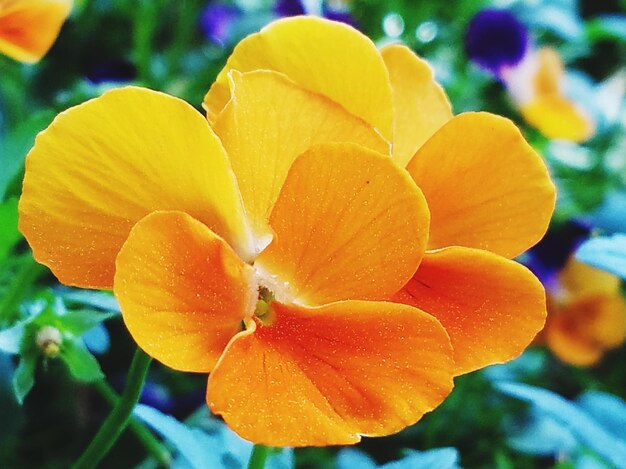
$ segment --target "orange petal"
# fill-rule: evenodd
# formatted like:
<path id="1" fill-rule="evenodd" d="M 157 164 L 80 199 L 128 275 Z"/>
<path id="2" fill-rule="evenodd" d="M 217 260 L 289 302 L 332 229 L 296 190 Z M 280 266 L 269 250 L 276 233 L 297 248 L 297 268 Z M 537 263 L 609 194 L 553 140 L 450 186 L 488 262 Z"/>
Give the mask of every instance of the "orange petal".
<path id="1" fill-rule="evenodd" d="M 154 210 L 181 210 L 189 213 L 222 236 L 245 258 L 251 249 L 239 192 L 225 151 L 201 114 L 179 99 L 146 89 L 129 87 L 108 92 L 102 96 L 60 114 L 48 129 L 39 134 L 26 162 L 26 171 L 20 207 L 20 229 L 29 242 L 38 261 L 50 267 L 61 282 L 87 288 L 112 288 L 115 258 L 134 223 Z"/>
<path id="2" fill-rule="evenodd" d="M 537 69 L 533 79 L 534 96 L 541 97 L 551 95 L 557 95 L 561 93 L 562 84 L 562 80 L 564 73 L 564 68 L 562 59 L 556 50 L 548 46 L 537 51 L 536 56 Z"/>
<path id="3" fill-rule="evenodd" d="M 520 355 L 544 325 L 546 314 L 545 294 L 542 286 L 532 273 L 520 264 L 485 251 L 460 247 L 453 247 L 427 253 L 415 276 L 393 300 L 413 305 L 435 316 L 442 324 L 450 336 L 453 347 L 457 374 L 463 374 L 491 364 L 507 361 Z"/>
<path id="4" fill-rule="evenodd" d="M 545 334 L 547 344 L 556 356 L 566 363 L 582 366 L 589 366 L 598 362 L 601 358 L 604 351 L 622 344 L 626 338 L 626 304 L 619 294 L 615 295 L 586 296 L 562 308 L 551 311 Z"/>
<path id="5" fill-rule="evenodd" d="M 582 110 L 572 102 L 566 98 L 558 95 L 539 97 L 520 107 L 523 118 L 532 126 L 538 130 L 545 136 L 552 139 L 560 139 L 569 140 L 575 142 L 582 142 L 592 137 L 595 132 L 595 125 L 589 116 Z"/>
<path id="6" fill-rule="evenodd" d="M 68 0 L 4 0 L 0 5 L 0 53 L 19 61 L 32 63 L 41 59 L 54 43 L 65 20 L 71 11 L 72 1 Z"/>
<path id="7" fill-rule="evenodd" d="M 392 138 L 392 100 L 390 83 L 384 63 L 377 49 L 370 39 L 353 28 L 344 24 L 310 16 L 300 16 L 278 20 L 241 41 L 236 47 L 205 98 L 204 105 L 209 119 L 212 123 L 230 98 L 227 75 L 230 70 L 238 70 L 244 72 L 263 69 L 281 72 L 306 89 L 326 96 L 338 103 L 379 130 L 388 141 Z"/>
<path id="8" fill-rule="evenodd" d="M 306 91 L 283 75 L 268 71 L 260 71 L 243 74 L 231 70 L 230 75 L 233 98 L 212 127 L 221 140 L 228 154 L 237 177 L 248 216 L 257 235 L 269 235 L 268 218 L 290 166 L 296 157 L 314 144 L 328 142 L 353 142 L 383 153 L 389 152 L 389 144 L 370 126 L 334 102 L 320 95 Z"/>
<path id="9" fill-rule="evenodd" d="M 207 372 L 212 369 L 231 338 L 241 330 L 241 322 L 254 311 L 258 294 L 253 278 L 253 269 L 242 261 L 226 243 L 203 224 L 182 212 L 153 212 L 135 225 L 117 257 L 114 290 L 121 306 L 124 322 L 138 345 L 150 355 L 170 367 L 184 371 Z"/>
<path id="10" fill-rule="evenodd" d="M 383 47 L 381 53 L 389 72 L 393 93 L 394 115 L 393 159 L 402 167 L 406 166 L 417 150 L 442 126 L 452 118 L 451 105 L 443 89 L 434 79 L 433 73 L 428 63 L 415 55 L 408 47 L 398 44 Z"/>
<path id="11" fill-rule="evenodd" d="M 290 169 L 271 216 L 270 224 L 276 234 L 274 240 L 256 261 L 255 266 L 289 284 L 286 297 L 308 304 L 321 304 L 344 299 L 385 299 L 395 292 L 410 279 L 417 268 L 423 254 L 428 232 L 428 209 L 421 193 L 404 170 L 397 167 L 389 158 L 358 146 L 349 144 L 326 144 L 314 147 L 297 158 Z"/>
<path id="12" fill-rule="evenodd" d="M 272 446 L 313 446 L 356 443 L 360 435 L 381 436 L 396 432 L 420 419 L 422 415 L 439 405 L 452 389 L 452 363 L 450 345 L 445 331 L 433 317 L 413 308 L 398 304 L 348 301 L 311 309 L 272 302 L 276 321 L 270 326 L 262 326 L 241 333 L 232 340 L 209 379 L 207 400 L 213 412 L 222 416 L 230 427 L 244 439 Z"/>
<path id="13" fill-rule="evenodd" d="M 406 168 L 425 194 L 431 214 L 431 229 L 428 247 L 434 249 L 455 245 L 484 249 L 511 258 L 521 253 L 539 241 L 547 229 L 555 205 L 555 189 L 543 160 L 524 139 L 513 123 L 506 119 L 489 113 L 467 113 L 456 116 L 437 132 L 421 148 Z"/>

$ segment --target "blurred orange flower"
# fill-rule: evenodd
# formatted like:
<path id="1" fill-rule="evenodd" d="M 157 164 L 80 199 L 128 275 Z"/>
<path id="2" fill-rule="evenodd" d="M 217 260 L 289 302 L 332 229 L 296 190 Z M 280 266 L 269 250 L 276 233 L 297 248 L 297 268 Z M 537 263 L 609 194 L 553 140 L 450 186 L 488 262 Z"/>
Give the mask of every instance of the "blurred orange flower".
<path id="1" fill-rule="evenodd" d="M 567 363 L 580 366 L 590 366 L 598 363 L 606 351 L 619 346 L 626 340 L 626 303 L 620 291 L 620 279 L 614 275 L 579 262 L 572 257 L 559 275 L 557 284 L 548 297 L 548 320 L 540 338 L 558 358 Z"/>
<path id="2" fill-rule="evenodd" d="M 0 0 L 0 52 L 18 61 L 30 63 L 37 62 L 43 57 L 53 44 L 58 35 L 63 23 L 71 11 L 72 5 L 72 0 Z"/>
<path id="3" fill-rule="evenodd" d="M 596 126 L 589 113 L 578 104 L 564 94 L 564 83 L 565 73 L 562 58 L 554 48 L 545 47 L 538 50 L 529 52 L 520 64 L 503 72 L 503 79 L 509 92 L 519 108 L 525 120 L 548 138 L 570 140 L 576 142 L 581 142 L 589 139 L 595 134 Z"/>
<path id="4" fill-rule="evenodd" d="M 534 275 L 510 259 L 536 242 L 545 232 L 554 204 L 554 189 L 543 163 L 508 120 L 482 112 L 452 116 L 449 103 L 425 62 L 401 45 L 379 51 L 369 39 L 348 26 L 317 18 L 297 17 L 278 21 L 241 41 L 204 100 L 209 122 L 181 100 L 140 88 L 119 89 L 62 113 L 38 138 L 28 158 L 20 209 L 20 226 L 39 261 L 48 265 L 63 283 L 90 288 L 113 288 L 122 308 L 125 323 L 139 345 L 164 364 L 183 371 L 210 372 L 206 401 L 238 434 L 251 441 L 276 446 L 345 444 L 359 441 L 360 435 L 384 435 L 401 430 L 438 405 L 452 389 L 452 376 L 519 355 L 544 323 L 545 293 Z"/>

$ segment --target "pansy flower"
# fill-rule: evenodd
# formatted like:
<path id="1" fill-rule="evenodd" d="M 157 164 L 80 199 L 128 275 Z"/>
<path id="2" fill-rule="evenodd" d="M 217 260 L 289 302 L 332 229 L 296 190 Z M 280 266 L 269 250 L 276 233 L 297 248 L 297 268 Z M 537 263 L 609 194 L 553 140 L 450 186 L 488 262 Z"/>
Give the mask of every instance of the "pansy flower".
<path id="1" fill-rule="evenodd" d="M 221 45 L 227 44 L 234 34 L 234 29 L 237 23 L 244 17 L 244 13 L 241 9 L 234 5 L 221 3 L 214 3 L 212 2 L 204 8 L 200 17 L 200 26 L 205 36 L 214 43 Z"/>
<path id="2" fill-rule="evenodd" d="M 366 37 L 347 25 L 311 17 L 296 17 L 275 22 L 239 43 L 204 100 L 209 122 L 181 100 L 140 88 L 118 89 L 63 113 L 38 138 L 27 160 L 19 223 L 38 260 L 49 266 L 62 282 L 88 288 L 112 288 L 121 304 L 124 321 L 137 343 L 151 356 L 180 371 L 209 372 L 207 403 L 242 438 L 274 446 L 353 444 L 363 435 L 387 435 L 408 426 L 439 404 L 451 390 L 453 376 L 519 355 L 541 328 L 545 318 L 545 295 L 539 282 L 527 269 L 510 260 L 542 237 L 554 206 L 554 189 L 543 163 L 509 120 L 481 112 L 452 116 L 448 101 L 425 62 L 401 45 L 380 50 Z"/>
<path id="3" fill-rule="evenodd" d="M 598 363 L 606 352 L 623 344 L 626 339 L 626 302 L 621 294 L 619 277 L 579 262 L 572 256 L 558 276 L 558 280 L 548 290 L 548 319 L 539 339 L 562 361 L 573 365 L 584 366 L 591 366 Z"/>
<path id="4" fill-rule="evenodd" d="M 59 33 L 60 29 L 71 10 L 72 0 L 0 0 L 0 52 L 18 61 L 30 63 L 39 61 L 51 47 Z"/>
<path id="5" fill-rule="evenodd" d="M 579 142 L 586 140 L 594 134 L 595 126 L 590 112 L 569 96 L 565 88 L 565 73 L 562 59 L 556 50 L 548 47 L 537 49 L 531 43 L 527 29 L 513 14 L 505 10 L 485 9 L 476 14 L 470 23 L 466 35 L 466 48 L 470 59 L 502 81 L 525 120 L 548 138 L 563 139 Z"/>

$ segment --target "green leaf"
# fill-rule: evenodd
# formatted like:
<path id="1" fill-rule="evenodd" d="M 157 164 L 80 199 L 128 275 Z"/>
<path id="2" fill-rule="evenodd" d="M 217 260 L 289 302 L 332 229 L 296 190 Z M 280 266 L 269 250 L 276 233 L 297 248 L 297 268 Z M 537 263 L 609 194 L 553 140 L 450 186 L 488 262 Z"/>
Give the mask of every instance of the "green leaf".
<path id="1" fill-rule="evenodd" d="M 23 354 L 13 377 L 13 388 L 17 401 L 22 404 L 26 395 L 29 393 L 34 384 L 35 371 L 36 369 L 38 359 L 38 355 L 33 351 L 32 353 Z"/>
<path id="2" fill-rule="evenodd" d="M 17 198 L 12 198 L 1 204 L 0 205 L 0 262 L 4 259 L 10 251 L 19 240 L 21 236 L 17 228 L 18 216 L 17 208 L 18 204 Z"/>
<path id="3" fill-rule="evenodd" d="M 589 40 L 596 42 L 602 40 L 612 40 L 626 42 L 626 15 L 619 15 L 603 15 L 595 18 L 589 21 L 586 26 L 586 30 Z"/>
<path id="4" fill-rule="evenodd" d="M 118 316 L 116 312 L 104 313 L 91 310 L 70 310 L 58 318 L 59 324 L 59 329 L 74 335 L 79 336 L 90 330 L 112 317 Z"/>
<path id="5" fill-rule="evenodd" d="M 0 143 L 0 167 L 2 170 L 0 173 L 0 201 L 4 200 L 10 184 L 22 170 L 25 156 L 34 143 L 34 139 L 37 133 L 47 127 L 54 117 L 55 113 L 51 110 L 45 110 L 36 113 L 15 127 Z"/>
<path id="6" fill-rule="evenodd" d="M 102 372 L 99 364 L 95 357 L 88 351 L 81 340 L 65 339 L 61 345 L 60 356 L 68 366 L 70 372 L 75 379 L 85 382 L 93 382 L 105 378 Z"/>

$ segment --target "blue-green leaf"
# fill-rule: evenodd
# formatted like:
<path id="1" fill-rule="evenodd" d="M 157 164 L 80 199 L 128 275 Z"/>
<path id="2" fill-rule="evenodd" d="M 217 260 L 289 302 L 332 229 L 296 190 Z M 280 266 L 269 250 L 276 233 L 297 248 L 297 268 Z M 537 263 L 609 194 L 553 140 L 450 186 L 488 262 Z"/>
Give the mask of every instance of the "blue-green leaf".
<path id="1" fill-rule="evenodd" d="M 17 401 L 22 404 L 26 395 L 27 395 L 34 385 L 35 373 L 38 360 L 38 355 L 34 351 L 31 353 L 26 353 L 22 355 L 18 366 L 13 376 L 13 388 Z"/>
<path id="2" fill-rule="evenodd" d="M 622 278 L 626 279 L 626 234 L 617 234 L 609 237 L 599 237 L 591 239 L 582 244 L 576 254 L 576 258 L 582 262 L 614 274 Z"/>
<path id="3" fill-rule="evenodd" d="M 572 452 L 576 450 L 580 444 L 567 426 L 540 411 L 535 410 L 526 425 L 520 430 L 516 430 L 512 436 L 508 439 L 509 445 L 519 451 L 528 454 L 543 456 L 553 455 L 563 451 L 568 452 Z"/>
<path id="4" fill-rule="evenodd" d="M 107 330 L 101 323 L 99 325 L 89 330 L 81 336 L 85 344 L 90 351 L 96 354 L 102 354 L 108 351 L 110 344 L 110 338 Z"/>
<path id="5" fill-rule="evenodd" d="M 626 441 L 626 402 L 615 395 L 597 391 L 587 391 L 578 398 L 577 402 L 579 406 L 596 420 L 607 430 L 613 433 L 613 435 Z"/>
<path id="6" fill-rule="evenodd" d="M 203 419 L 209 428 L 195 428 L 178 421 L 174 418 L 146 405 L 138 404 L 134 411 L 134 415 L 145 423 L 175 447 L 179 455 L 172 464 L 172 469 L 202 469 L 207 468 L 242 469 L 246 467 L 251 454 L 253 445 L 249 442 L 239 437 L 224 424 L 215 420 Z M 268 457 L 265 467 L 269 469 L 289 469 L 294 467 L 294 455 L 291 449 L 273 451 Z"/>
<path id="7" fill-rule="evenodd" d="M 424 451 L 406 450 L 403 458 L 379 466 L 369 457 L 363 453 L 353 448 L 348 448 L 340 451 L 337 456 L 336 465 L 336 469 L 350 469 L 354 468 L 367 469 L 461 469 L 458 465 L 459 454 L 455 448 L 440 448 Z"/>
<path id="8" fill-rule="evenodd" d="M 95 357 L 87 350 L 81 339 L 75 340 L 65 338 L 60 346 L 60 356 L 67 365 L 72 376 L 79 381 L 90 382 L 96 381 L 104 377 L 99 364 Z"/>
<path id="9" fill-rule="evenodd" d="M 20 350 L 20 346 L 25 332 L 25 328 L 26 324 L 24 322 L 20 322 L 9 328 L 8 329 L 0 330 L 0 351 L 11 354 L 18 354 Z"/>
<path id="10" fill-rule="evenodd" d="M 59 293 L 68 304 L 73 303 L 79 304 L 87 307 L 100 309 L 105 311 L 116 312 L 120 312 L 119 304 L 113 295 L 109 292 L 71 289 L 59 289 Z"/>
<path id="11" fill-rule="evenodd" d="M 588 414 L 581 409 L 575 404 L 550 391 L 541 388 L 515 383 L 499 383 L 495 386 L 505 394 L 528 402 L 544 413 L 566 426 L 581 443 L 617 467 L 622 468 L 626 467 L 626 443 L 615 437 L 605 429 Z"/>
<path id="12" fill-rule="evenodd" d="M 151 407 L 140 404 L 134 410 L 134 415 L 143 421 L 173 445 L 186 462 L 188 467 L 195 469 L 203 469 L 209 467 L 219 468 L 224 467 L 224 463 L 228 456 L 238 464 L 247 459 L 252 449 L 252 445 L 242 439 L 240 445 L 228 448 L 225 444 L 223 436 L 220 432 L 210 435 L 197 428 L 191 428 L 172 417 L 161 412 Z"/>

